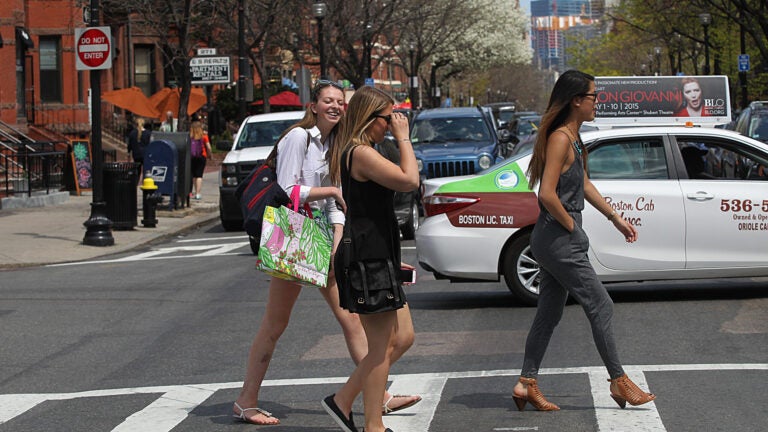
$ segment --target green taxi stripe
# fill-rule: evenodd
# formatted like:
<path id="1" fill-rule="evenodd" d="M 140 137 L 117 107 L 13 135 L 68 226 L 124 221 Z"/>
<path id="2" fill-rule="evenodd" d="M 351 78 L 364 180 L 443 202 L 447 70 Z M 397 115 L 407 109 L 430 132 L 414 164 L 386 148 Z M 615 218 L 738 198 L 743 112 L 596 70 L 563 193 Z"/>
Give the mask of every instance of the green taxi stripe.
<path id="1" fill-rule="evenodd" d="M 514 163 L 506 164 L 493 171 L 466 179 L 458 180 L 441 185 L 434 193 L 479 192 L 531 192 L 525 174 L 516 162 Z"/>

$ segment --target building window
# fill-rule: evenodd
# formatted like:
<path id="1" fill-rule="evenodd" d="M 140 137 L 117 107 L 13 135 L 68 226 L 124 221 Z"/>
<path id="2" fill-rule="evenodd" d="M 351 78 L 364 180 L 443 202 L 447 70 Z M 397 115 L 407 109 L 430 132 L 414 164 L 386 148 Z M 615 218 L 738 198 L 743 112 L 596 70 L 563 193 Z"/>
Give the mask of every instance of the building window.
<path id="1" fill-rule="evenodd" d="M 42 102 L 62 102 L 62 90 L 60 37 L 41 37 L 39 45 L 40 69 L 40 97 Z"/>
<path id="2" fill-rule="evenodd" d="M 155 71 L 154 52 L 154 47 L 151 45 L 136 45 L 134 49 L 134 80 L 135 86 L 141 89 L 144 94 L 148 96 L 154 94 L 156 89 L 154 75 Z"/>

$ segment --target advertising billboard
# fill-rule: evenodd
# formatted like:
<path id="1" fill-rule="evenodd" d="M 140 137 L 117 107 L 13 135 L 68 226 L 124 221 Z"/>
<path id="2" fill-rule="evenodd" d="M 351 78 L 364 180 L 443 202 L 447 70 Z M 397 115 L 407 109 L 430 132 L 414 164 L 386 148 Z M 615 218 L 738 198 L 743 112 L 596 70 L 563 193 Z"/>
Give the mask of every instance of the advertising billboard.
<path id="1" fill-rule="evenodd" d="M 728 80 L 726 76 L 640 76 L 638 77 L 596 77 L 596 113 L 595 124 L 668 124 L 692 122 L 696 124 L 719 124 L 731 122 L 731 113 Z"/>

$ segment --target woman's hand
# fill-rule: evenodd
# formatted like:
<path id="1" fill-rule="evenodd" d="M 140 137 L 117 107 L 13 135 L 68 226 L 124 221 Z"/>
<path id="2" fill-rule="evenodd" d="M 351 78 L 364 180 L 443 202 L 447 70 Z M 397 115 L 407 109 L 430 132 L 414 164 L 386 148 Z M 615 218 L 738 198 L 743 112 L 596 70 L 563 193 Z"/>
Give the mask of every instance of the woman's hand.
<path id="1" fill-rule="evenodd" d="M 627 242 L 632 243 L 637 240 L 638 234 L 634 226 L 624 219 L 618 215 L 613 216 L 612 221 L 615 227 L 624 235 Z"/>
<path id="2" fill-rule="evenodd" d="M 346 214 L 347 208 L 347 206 L 344 200 L 343 195 L 341 189 L 337 188 L 335 188 L 336 190 L 333 197 L 336 203 L 337 208 L 341 211 Z"/>
<path id="3" fill-rule="evenodd" d="M 407 117 L 403 113 L 397 112 L 393 112 L 391 115 L 390 130 L 394 138 L 398 141 L 405 140 L 409 139 L 409 122 Z"/>

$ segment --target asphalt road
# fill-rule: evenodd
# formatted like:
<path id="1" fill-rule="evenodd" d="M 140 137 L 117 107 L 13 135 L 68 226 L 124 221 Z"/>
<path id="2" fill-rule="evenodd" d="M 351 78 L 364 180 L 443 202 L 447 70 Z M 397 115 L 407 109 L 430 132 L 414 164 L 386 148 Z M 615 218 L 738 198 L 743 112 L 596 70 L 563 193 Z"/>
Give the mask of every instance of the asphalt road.
<path id="1" fill-rule="evenodd" d="M 254 261 L 243 233 L 226 233 L 214 224 L 181 238 L 95 262 L 0 272 L 0 432 L 51 431 L 330 431 L 337 430 L 318 402 L 336 390 L 352 369 L 340 331 L 319 294 L 305 288 L 294 311 L 292 322 L 278 345 L 262 394 L 262 406 L 282 419 L 281 426 L 261 427 L 232 422 L 231 407 L 241 384 L 247 351 L 265 306 L 267 277 L 254 269 Z M 407 289 L 417 334 L 416 345 L 392 368 L 392 391 L 423 394 L 424 402 L 384 420 L 396 432 L 537 431 L 752 431 L 765 430 L 765 390 L 768 385 L 768 283 L 766 279 L 614 285 L 615 331 L 623 363 L 634 379 L 647 385 L 658 397 L 656 403 L 620 411 L 608 395 L 607 375 L 591 340 L 588 322 L 577 304 L 568 305 L 545 358 L 540 384 L 548 398 L 562 407 L 558 413 L 517 412 L 510 395 L 522 362 L 524 340 L 536 309 L 516 304 L 501 283 L 449 284 L 420 271 L 417 284 Z M 404 242 L 404 260 L 415 263 L 414 242 Z M 358 402 L 354 410 L 362 417 L 362 405 Z"/>

